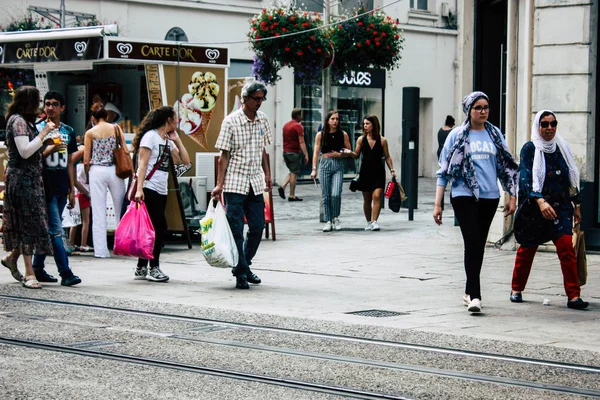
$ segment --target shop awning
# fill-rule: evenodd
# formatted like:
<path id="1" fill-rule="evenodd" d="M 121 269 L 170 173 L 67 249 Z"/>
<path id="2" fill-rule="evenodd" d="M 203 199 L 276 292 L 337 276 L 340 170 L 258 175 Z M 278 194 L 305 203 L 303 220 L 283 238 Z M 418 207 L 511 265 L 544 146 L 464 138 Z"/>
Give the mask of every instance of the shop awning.
<path id="1" fill-rule="evenodd" d="M 112 25 L 74 28 L 56 29 L 29 31 L 3 32 L 0 33 L 0 45 L 6 43 L 48 40 L 70 39 L 77 38 L 85 38 L 109 36 L 116 35 L 118 31 L 117 25 L 111 24 Z"/>

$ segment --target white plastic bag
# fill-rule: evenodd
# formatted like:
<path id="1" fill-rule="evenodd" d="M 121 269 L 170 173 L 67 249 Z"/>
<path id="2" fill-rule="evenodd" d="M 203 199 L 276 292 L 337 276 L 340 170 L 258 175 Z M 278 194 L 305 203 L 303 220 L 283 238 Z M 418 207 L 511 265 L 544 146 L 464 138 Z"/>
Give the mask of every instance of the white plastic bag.
<path id="1" fill-rule="evenodd" d="M 74 208 L 70 209 L 65 207 L 62 214 L 62 228 L 68 228 L 80 225 L 82 224 L 82 220 L 81 215 L 78 198 L 75 198 Z"/>
<path id="2" fill-rule="evenodd" d="M 202 252 L 208 264 L 214 267 L 228 268 L 237 266 L 239 256 L 235 242 L 224 209 L 219 202 L 215 208 L 213 199 L 209 203 L 206 216 L 200 220 L 201 236 L 201 246 Z"/>

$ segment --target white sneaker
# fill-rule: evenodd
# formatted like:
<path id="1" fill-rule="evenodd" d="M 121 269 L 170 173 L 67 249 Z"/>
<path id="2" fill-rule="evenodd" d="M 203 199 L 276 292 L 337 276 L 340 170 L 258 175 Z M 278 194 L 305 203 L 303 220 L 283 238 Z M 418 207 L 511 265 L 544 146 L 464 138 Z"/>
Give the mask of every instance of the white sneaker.
<path id="1" fill-rule="evenodd" d="M 338 217 L 334 217 L 333 220 L 333 227 L 336 231 L 340 231 L 342 228 L 341 224 Z"/>
<path id="2" fill-rule="evenodd" d="M 330 221 L 326 222 L 323 228 L 323 232 L 331 232 L 332 230 L 332 223 L 333 222 Z"/>
<path id="3" fill-rule="evenodd" d="M 366 224 L 368 225 L 364 228 L 365 231 L 369 231 L 372 230 L 372 225 L 370 221 Z"/>
<path id="4" fill-rule="evenodd" d="M 469 304 L 468 309 L 469 312 L 476 313 L 480 312 L 482 307 L 481 305 L 481 301 L 479 299 L 475 298 L 474 300 L 473 298 Z"/>
<path id="5" fill-rule="evenodd" d="M 380 227 L 377 221 L 373 221 L 372 224 L 372 230 L 375 231 L 379 231 L 380 229 Z"/>

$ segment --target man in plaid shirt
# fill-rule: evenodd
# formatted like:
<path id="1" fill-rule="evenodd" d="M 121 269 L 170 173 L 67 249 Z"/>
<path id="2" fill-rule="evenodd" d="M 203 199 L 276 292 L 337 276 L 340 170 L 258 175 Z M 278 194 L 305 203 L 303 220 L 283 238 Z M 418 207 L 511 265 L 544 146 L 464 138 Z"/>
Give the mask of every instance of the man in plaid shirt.
<path id="1" fill-rule="evenodd" d="M 211 195 L 219 200 L 223 192 L 228 221 L 239 253 L 238 265 L 231 270 L 236 279 L 236 289 L 249 289 L 248 283 L 257 284 L 261 283 L 261 279 L 250 270 L 251 261 L 258 249 L 264 227 L 264 201 L 263 192 L 272 190 L 272 181 L 265 146 L 271 143 L 272 134 L 268 118 L 259 109 L 267 94 L 266 86 L 260 82 L 252 80 L 246 82 L 242 89 L 243 106 L 225 118 L 215 147 L 221 151 L 219 162 L 216 186 L 212 191 Z M 244 224 L 244 217 L 246 217 L 249 229 L 245 241 L 243 236 Z"/>

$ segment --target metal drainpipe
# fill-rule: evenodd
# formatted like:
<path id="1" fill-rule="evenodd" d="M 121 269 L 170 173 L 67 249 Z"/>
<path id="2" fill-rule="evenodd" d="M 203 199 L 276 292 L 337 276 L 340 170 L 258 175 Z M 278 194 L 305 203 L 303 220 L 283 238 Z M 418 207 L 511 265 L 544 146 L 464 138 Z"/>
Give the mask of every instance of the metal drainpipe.
<path id="1" fill-rule="evenodd" d="M 523 95 L 523 107 L 522 111 L 523 117 L 523 123 L 520 135 L 521 142 L 524 143 L 528 141 L 529 137 L 532 113 L 532 87 L 533 53 L 533 47 L 534 14 L 534 0 L 526 0 L 525 8 L 524 29 L 524 39 L 523 43 L 525 48 L 523 60 L 523 72 L 524 76 Z"/>

